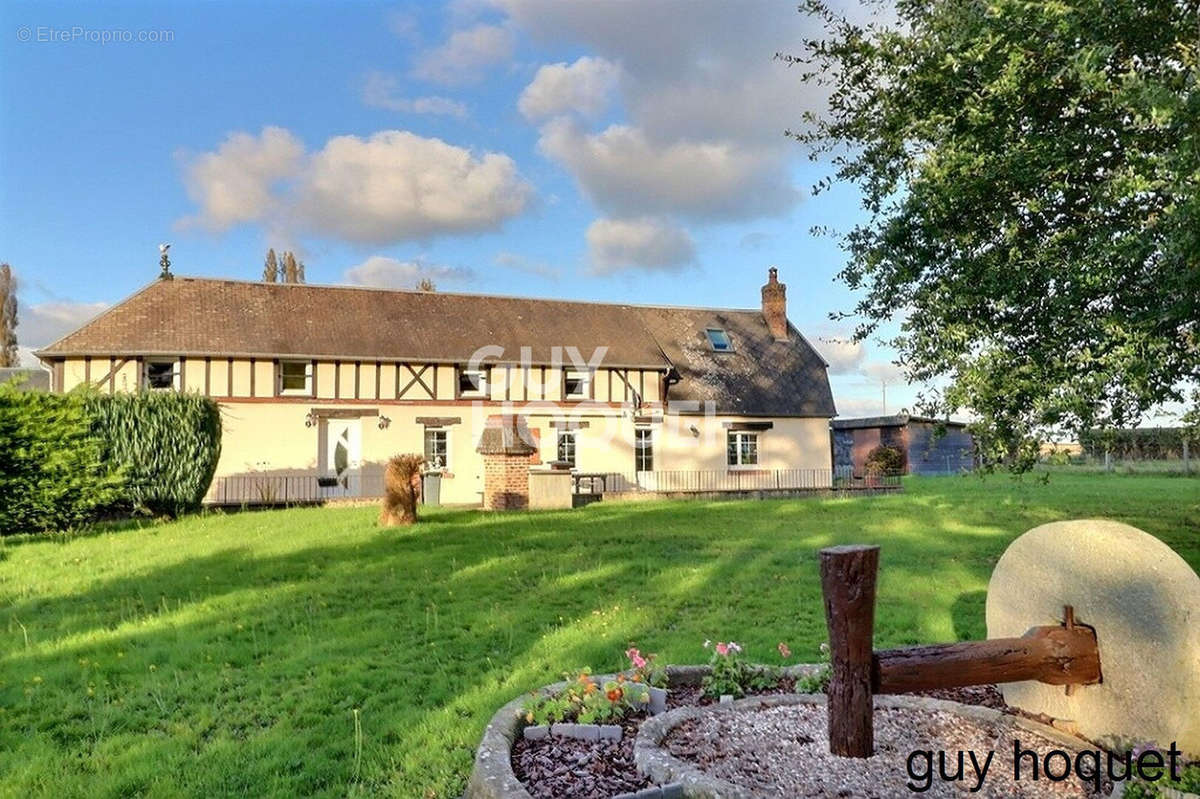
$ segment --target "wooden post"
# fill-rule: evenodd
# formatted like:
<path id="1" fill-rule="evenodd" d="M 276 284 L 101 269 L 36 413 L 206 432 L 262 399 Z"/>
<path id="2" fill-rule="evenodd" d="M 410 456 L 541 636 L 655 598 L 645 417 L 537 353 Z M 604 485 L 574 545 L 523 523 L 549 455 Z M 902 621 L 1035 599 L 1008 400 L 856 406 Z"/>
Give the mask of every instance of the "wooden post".
<path id="1" fill-rule="evenodd" d="M 820 569 L 832 665 L 827 708 L 831 754 L 847 757 L 870 757 L 873 753 L 873 711 L 872 696 L 873 630 L 876 579 L 879 557 L 879 546 L 852 545 L 827 548 L 820 551 Z"/>

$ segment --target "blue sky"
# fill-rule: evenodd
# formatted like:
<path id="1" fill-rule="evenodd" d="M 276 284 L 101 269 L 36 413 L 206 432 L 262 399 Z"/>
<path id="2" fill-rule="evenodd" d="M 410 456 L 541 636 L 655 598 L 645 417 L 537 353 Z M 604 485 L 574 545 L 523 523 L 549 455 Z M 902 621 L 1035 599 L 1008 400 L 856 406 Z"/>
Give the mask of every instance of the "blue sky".
<path id="1" fill-rule="evenodd" d="M 831 361 L 836 400 L 843 416 L 880 412 L 883 380 L 890 413 L 913 404 L 916 391 L 899 380 L 886 348 L 845 343 L 849 327 L 829 322 L 829 312 L 850 309 L 854 298 L 834 279 L 843 259 L 835 244 L 808 232 L 816 224 L 847 230 L 860 215 L 855 193 L 843 187 L 813 198 L 809 187 L 827 171 L 782 134 L 822 97 L 771 56 L 796 49 L 811 25 L 790 3 L 707 0 L 576 4 L 550 0 L 465 0 L 447 3 L 165 3 L 7 4 L 0 8 L 0 108 L 0 257 L 12 264 L 21 282 L 21 344 L 38 347 L 156 277 L 159 242 L 169 241 L 176 274 L 258 279 L 266 247 L 295 249 L 306 263 L 309 282 L 410 286 L 429 275 L 442 290 L 671 304 L 754 307 L 768 266 L 776 264 L 789 288 L 789 317 Z"/>

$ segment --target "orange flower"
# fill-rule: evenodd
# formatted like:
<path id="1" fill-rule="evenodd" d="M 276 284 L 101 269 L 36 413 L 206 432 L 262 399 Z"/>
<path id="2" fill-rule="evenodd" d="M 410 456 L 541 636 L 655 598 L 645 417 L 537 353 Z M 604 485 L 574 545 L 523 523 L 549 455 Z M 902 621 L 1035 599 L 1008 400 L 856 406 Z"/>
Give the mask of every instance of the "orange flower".
<path id="1" fill-rule="evenodd" d="M 623 694 L 622 690 L 619 688 L 615 688 L 608 691 L 606 695 L 610 702 L 615 702 L 619 701 Z"/>
<path id="2" fill-rule="evenodd" d="M 632 679 L 635 683 L 641 681 L 641 675 L 639 674 L 635 674 L 632 678 Z"/>
<path id="3" fill-rule="evenodd" d="M 625 682 L 626 678 L 624 674 L 618 674 L 617 677 L 617 682 L 621 683 Z"/>
<path id="4" fill-rule="evenodd" d="M 588 683 L 585 689 L 585 694 L 589 695 L 597 690 L 597 687 L 595 683 Z"/>

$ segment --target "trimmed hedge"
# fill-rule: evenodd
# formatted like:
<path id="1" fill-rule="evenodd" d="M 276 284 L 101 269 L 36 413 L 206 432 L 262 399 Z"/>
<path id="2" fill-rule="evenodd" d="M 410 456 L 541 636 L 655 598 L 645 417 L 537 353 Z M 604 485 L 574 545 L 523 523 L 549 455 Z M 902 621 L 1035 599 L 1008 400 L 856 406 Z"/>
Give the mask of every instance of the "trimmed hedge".
<path id="1" fill-rule="evenodd" d="M 86 404 L 94 432 L 101 442 L 104 459 L 124 467 L 125 476 L 124 501 L 131 511 L 174 516 L 198 509 L 211 483 L 220 454 L 221 426 L 219 407 L 213 400 L 198 395 L 167 392 L 145 392 L 136 394 L 89 395 Z"/>
<path id="2" fill-rule="evenodd" d="M 104 460 L 101 442 L 94 436 L 83 395 L 56 395 L 39 392 L 22 392 L 7 384 L 0 384 L 0 535 L 68 529 L 88 522 L 121 498 L 123 482 L 119 471 Z"/>
<path id="3" fill-rule="evenodd" d="M 102 395 L 80 390 L 65 395 L 18 391 L 8 386 L 0 386 L 0 534 L 55 531 L 80 526 L 101 516 L 122 513 L 180 514 L 198 508 L 211 482 L 220 452 L 221 421 L 217 403 L 201 396 L 166 393 Z"/>

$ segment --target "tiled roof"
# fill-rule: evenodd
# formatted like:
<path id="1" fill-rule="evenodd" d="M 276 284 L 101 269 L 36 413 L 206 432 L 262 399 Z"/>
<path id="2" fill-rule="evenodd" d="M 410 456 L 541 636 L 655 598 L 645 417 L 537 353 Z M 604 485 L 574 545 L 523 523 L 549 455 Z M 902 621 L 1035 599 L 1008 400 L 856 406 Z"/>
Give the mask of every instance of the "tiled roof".
<path id="1" fill-rule="evenodd" d="M 672 399 L 715 401 L 720 412 L 759 415 L 831 416 L 835 413 L 824 361 L 794 329 L 788 343 L 773 340 L 759 311 L 661 307 L 461 294 L 187 278 L 155 282 L 36 354 L 47 359 L 69 356 L 156 355 L 324 358 L 426 362 L 466 362 L 483 345 L 502 347 L 503 355 L 492 360 L 519 362 L 526 346 L 533 364 L 554 363 L 552 347 L 575 347 L 586 360 L 598 346 L 607 346 L 604 366 L 661 369 L 675 368 L 682 380 L 669 392 Z M 716 353 L 707 345 L 705 327 L 724 327 L 733 339 L 733 352 Z"/>

